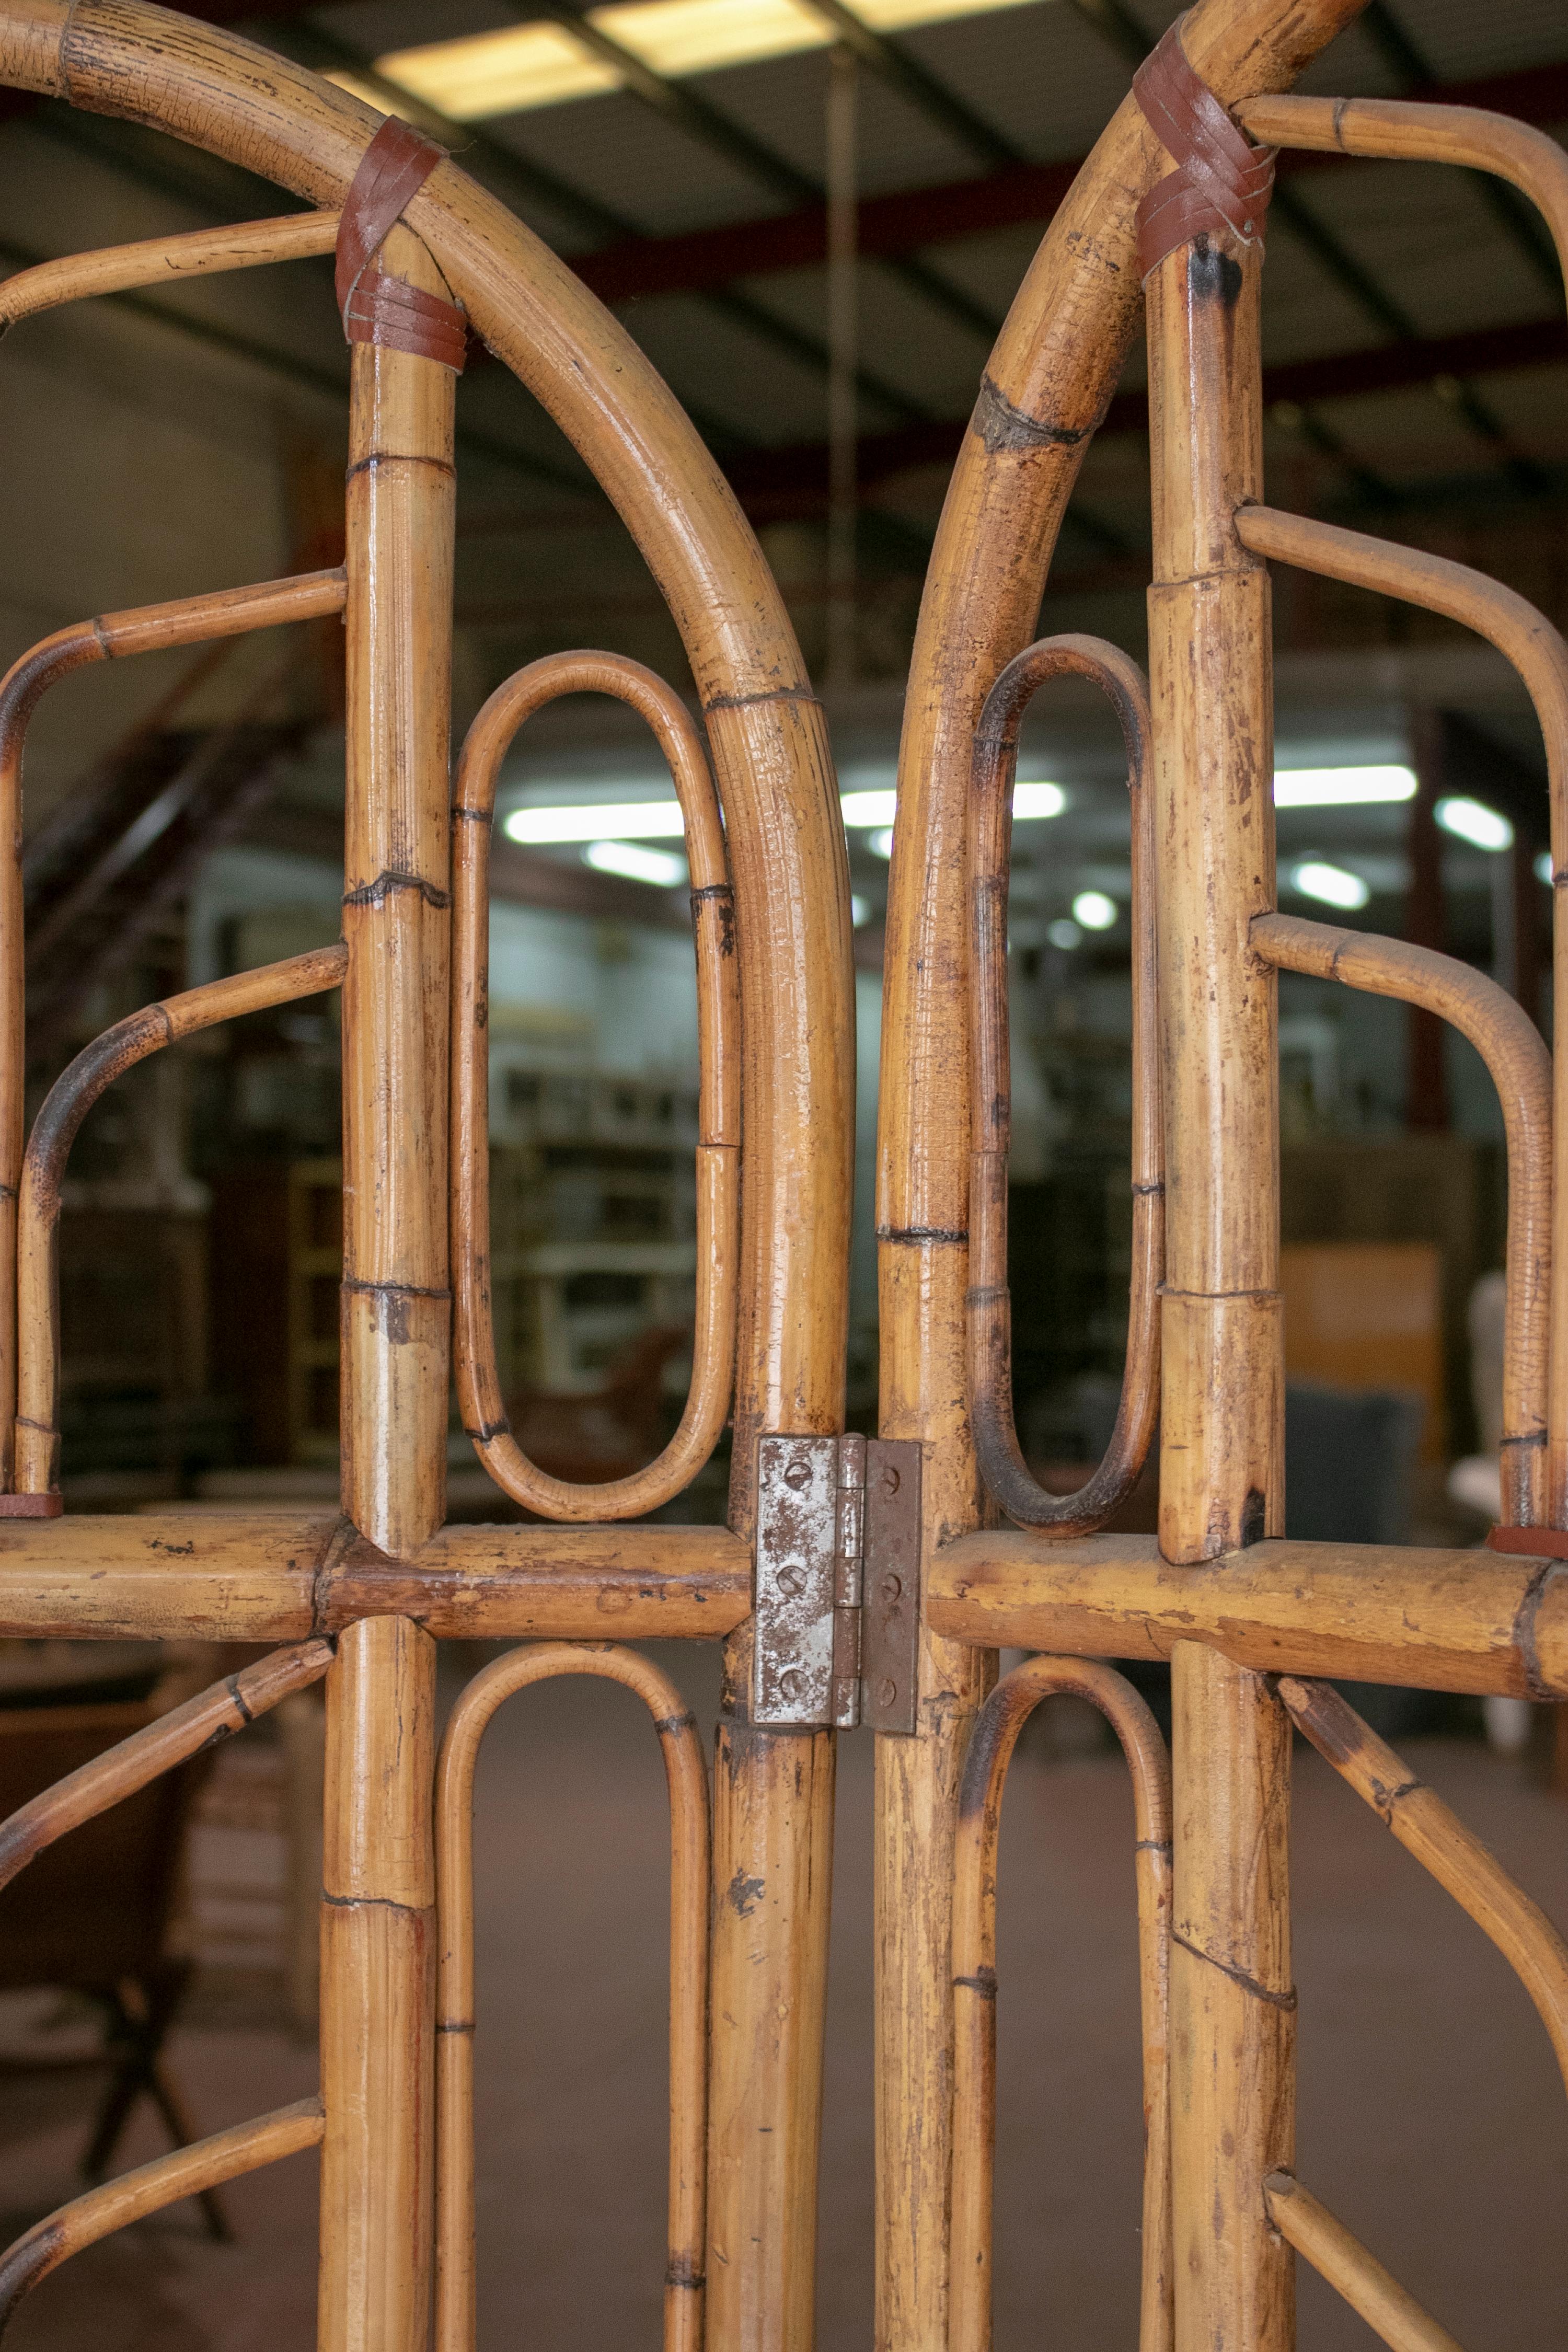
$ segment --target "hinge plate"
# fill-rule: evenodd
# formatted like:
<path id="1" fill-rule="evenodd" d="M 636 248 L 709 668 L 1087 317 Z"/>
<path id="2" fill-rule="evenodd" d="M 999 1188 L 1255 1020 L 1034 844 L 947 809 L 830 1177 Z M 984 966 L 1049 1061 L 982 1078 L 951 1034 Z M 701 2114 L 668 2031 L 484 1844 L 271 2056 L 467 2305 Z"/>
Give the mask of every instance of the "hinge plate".
<path id="1" fill-rule="evenodd" d="M 752 1703 L 753 1721 L 780 1727 L 849 1727 L 863 1720 L 880 1731 L 909 1733 L 915 1729 L 918 1677 L 921 1449 L 918 1443 L 848 1437 L 763 1437 L 760 1440 Z"/>

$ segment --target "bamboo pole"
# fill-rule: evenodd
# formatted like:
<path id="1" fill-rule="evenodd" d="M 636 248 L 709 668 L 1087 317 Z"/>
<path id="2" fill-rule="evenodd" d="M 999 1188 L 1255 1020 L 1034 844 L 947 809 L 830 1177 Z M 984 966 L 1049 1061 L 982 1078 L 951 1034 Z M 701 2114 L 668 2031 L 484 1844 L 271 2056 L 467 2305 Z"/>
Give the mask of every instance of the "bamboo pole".
<path id="1" fill-rule="evenodd" d="M 335 210 L 299 214 L 203 230 L 60 257 L 21 270 L 0 283 L 0 334 L 20 321 L 62 305 L 88 298 L 331 252 L 336 243 L 340 215 Z"/>
<path id="2" fill-rule="evenodd" d="M 1033 637 L 1039 601 L 1067 500 L 1139 324 L 1134 210 L 1169 162 L 1131 97 L 1119 110 L 1053 220 L 994 347 L 948 492 L 927 578 L 906 698 L 885 961 L 877 1213 L 880 1258 L 881 1429 L 888 1437 L 922 1440 L 927 1553 L 976 1524 L 979 1500 L 965 1403 L 963 1349 L 969 1136 L 963 826 L 973 728 L 996 674 Z M 945 2341 L 952 2032 L 949 1890 L 959 1769 L 987 1664 L 927 1628 L 921 1635 L 921 1725 L 915 1739 L 879 1738 L 877 1760 L 878 2071 L 878 2340 L 884 2352 L 924 2352 Z M 1222 101 L 1286 86 L 1358 11 L 1363 0 L 1198 0 L 1184 21 L 1184 47 Z"/>
<path id="3" fill-rule="evenodd" d="M 1236 539 L 1231 514 L 1261 488 L 1260 246 L 1211 231 L 1170 252 L 1147 278 L 1154 561 L 1149 606 L 1168 1176 L 1159 1543 L 1175 1563 L 1208 1560 L 1282 1530 L 1283 1365 L 1279 1291 L 1275 973 L 1249 950 L 1248 924 L 1274 902 L 1269 602 L 1266 570 Z M 1292 2162 L 1294 2088 L 1288 1866 L 1289 1725 L 1262 1678 L 1196 1643 L 1180 1642 L 1173 1655 L 1175 1861 L 1172 1987 L 1172 2093 L 1177 2352 L 1289 2352 L 1295 2327 L 1292 2258 L 1263 2213 L 1263 2176 Z"/>
<path id="4" fill-rule="evenodd" d="M 347 514 L 348 763 L 345 843 L 343 1061 L 344 1252 L 342 1326 L 342 1508 L 360 1533 L 394 1559 L 407 1557 L 443 1518 L 449 1360 L 447 1265 L 447 1064 L 450 878 L 447 763 L 454 494 L 452 372 L 440 364 L 372 342 L 353 346 Z M 396 1616 L 351 1625 L 328 1683 L 327 1807 L 322 1924 L 321 2081 L 328 2124 L 323 2149 L 319 2327 L 322 2352 L 424 2352 L 429 2323 L 432 2197 L 434 1869 L 431 1803 L 435 1645 L 427 1632 Z M 446 299 L 447 285 L 411 232 L 394 228 L 372 266 Z"/>
<path id="5" fill-rule="evenodd" d="M 1546 1521 L 1553 1194 L 1552 1189 L 1552 1061 L 1533 1022 L 1506 991 L 1472 967 L 1427 948 L 1274 913 L 1255 919 L 1249 936 L 1253 950 L 1276 967 L 1337 980 L 1347 985 L 1415 1004 L 1453 1024 L 1481 1053 L 1499 1095 L 1509 1157 L 1501 1444 L 1502 1524 L 1529 1528 Z"/>
<path id="6" fill-rule="evenodd" d="M 663 2338 L 665 2352 L 700 2352 L 703 2339 L 708 1994 L 709 1791 L 701 1743 L 679 1690 L 652 1662 L 622 1646 L 551 1644 L 518 1651 L 494 1662 L 467 1685 L 447 1723 L 437 1771 L 437 1840 L 439 1947 L 437 2042 L 437 2233 L 435 2352 L 472 2352 L 476 2334 L 473 2107 L 476 2016 L 474 1986 L 472 1801 L 479 1744 L 495 1711 L 513 1694 L 537 1682 L 562 1675 L 595 1675 L 619 1682 L 641 1698 L 654 1719 L 664 1757 L 670 1805 L 669 2111 L 667 2263 Z"/>
<path id="7" fill-rule="evenodd" d="M 62 1187 L 69 1150 L 89 1108 L 122 1072 L 175 1040 L 248 1012 L 297 1000 L 340 985 L 347 961 L 342 945 L 225 978 L 153 1004 L 116 1024 L 78 1055 L 52 1087 L 37 1117 L 22 1167 L 16 1217 L 17 1349 L 15 1484 L 18 1495 L 47 1496 L 58 1490 L 60 1439 L 59 1223 Z"/>
<path id="8" fill-rule="evenodd" d="M 1169 1761 L 1152 1714 L 1130 1683 L 1100 1663 L 1039 1656 L 1024 1662 L 996 1685 L 981 1712 L 965 1762 L 956 1846 L 952 1957 L 956 2018 L 953 2114 L 952 2344 L 955 2352 L 989 2352 L 992 2337 L 992 2253 L 995 2091 L 997 1853 L 1005 1782 L 1019 1733 L 1037 1705 L 1053 1694 L 1070 1691 L 1100 1709 L 1121 1741 L 1133 1784 L 1144 2128 L 1140 2352 L 1170 2352 L 1173 2312 L 1168 2042 L 1172 1845 Z"/>
<path id="9" fill-rule="evenodd" d="M 1355 2237 L 1289 2172 L 1277 2169 L 1265 2181 L 1268 2216 L 1277 2230 L 1305 2258 L 1394 2352 L 1463 2352 L 1457 2340 L 1429 2315 Z"/>
<path id="10" fill-rule="evenodd" d="M 1258 1674 L 1289 1673 L 1388 1682 L 1413 1687 L 1544 1698 L 1557 1694 L 1568 1677 L 1568 1567 L 1560 1561 L 1510 1552 L 1268 1539 L 1209 1562 L 1179 1567 L 1162 1559 L 1155 1538 L 1119 1535 L 1058 1543 L 1005 1529 L 968 1535 L 939 1552 L 927 1571 L 927 1602 L 932 1624 L 945 1638 L 983 1648 L 1005 1644 L 1083 1655 L 1167 1659 L 1182 1642 L 1203 1642 Z"/>
<path id="11" fill-rule="evenodd" d="M 69 2257 L 132 2222 L 321 2143 L 323 2130 L 321 2101 L 312 2096 L 180 2148 L 84 2193 L 37 2223 L 0 2255 L 0 2332 L 5 2329 L 23 2296 Z"/>

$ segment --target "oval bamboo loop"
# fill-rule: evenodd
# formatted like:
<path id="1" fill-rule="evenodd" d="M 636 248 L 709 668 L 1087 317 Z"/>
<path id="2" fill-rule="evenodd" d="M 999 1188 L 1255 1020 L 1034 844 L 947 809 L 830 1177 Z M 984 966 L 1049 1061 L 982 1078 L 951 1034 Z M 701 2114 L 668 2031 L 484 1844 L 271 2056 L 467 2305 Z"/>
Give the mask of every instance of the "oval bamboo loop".
<path id="1" fill-rule="evenodd" d="M 435 2352 L 472 2352 L 475 2337 L 475 2221 L 473 2172 L 474 1983 L 472 1802 L 479 1748 L 488 1725 L 505 1699 L 531 1684 L 563 1675 L 605 1676 L 633 1691 L 649 1709 L 663 1749 L 669 1797 L 671 1851 L 670 1933 L 668 2255 L 664 2308 L 664 2352 L 700 2352 L 704 2333 L 709 1893 L 709 1792 L 705 1759 L 693 1718 L 675 1684 L 637 1651 L 610 1645 L 551 1643 L 514 1650 L 475 1675 L 454 1707 L 442 1741 L 435 1780 L 437 1947 Z"/>
<path id="2" fill-rule="evenodd" d="M 54 2211 L 13 2243 L 0 2258 L 0 2335 L 5 2329 L 25 2295 L 71 2256 L 137 2220 L 321 2144 L 324 2129 L 322 2104 L 313 2096 L 184 2147 L 92 2189 Z"/>
<path id="3" fill-rule="evenodd" d="M 1289 2244 L 1307 2260 L 1394 2352 L 1463 2352 L 1457 2340 L 1427 2314 L 1352 2233 L 1289 2172 L 1278 2169 L 1265 2178 L 1264 2188 L 1267 2216 Z"/>
<path id="4" fill-rule="evenodd" d="M 340 215 L 336 209 L 302 213 L 149 240 L 51 259 L 19 271 L 0 283 L 0 335 L 23 320 L 70 302 L 199 276 L 213 275 L 331 252 L 336 243 Z"/>
<path id="5" fill-rule="evenodd" d="M 1523 1984 L 1547 2031 L 1564 2084 L 1568 2089 L 1568 1947 L 1546 1916 L 1501 1867 L 1486 1846 L 1364 1722 L 1330 1684 L 1281 1675 L 1277 1687 L 1280 1700 L 1301 1732 L 1495 1945 Z"/>
<path id="6" fill-rule="evenodd" d="M 1144 1466 L 1157 1419 L 1160 1390 L 1160 1289 L 1163 1276 L 1163 1156 L 1155 941 L 1152 815 L 1146 779 L 1152 741 L 1147 684 L 1136 663 L 1106 642 L 1079 635 L 1042 640 L 1015 658 L 995 681 L 982 709 L 973 748 L 969 835 L 971 915 L 971 1284 L 965 1297 L 970 1409 L 981 1475 L 1001 1508 L 1017 1523 L 1068 1537 L 1090 1533 L 1127 1497 Z M 1054 1496 L 1031 1477 L 1018 1445 L 1012 1404 L 1010 1296 L 1007 1282 L 1007 1169 L 1011 1112 L 1007 954 L 1007 904 L 1012 792 L 1021 720 L 1031 698 L 1048 679 L 1066 675 L 1087 677 L 1104 690 L 1120 719 L 1127 751 L 1131 819 L 1132 1010 L 1132 1263 L 1126 1366 L 1110 1447 L 1089 1482 L 1073 1495 Z"/>
<path id="7" fill-rule="evenodd" d="M 486 1471 L 513 1501 L 548 1518 L 623 1519 L 654 1509 L 679 1493 L 709 1460 L 729 1413 L 734 1362 L 738 1272 L 741 1113 L 740 998 L 733 906 L 718 802 L 700 735 L 679 696 L 651 672 L 622 656 L 580 651 L 548 656 L 519 671 L 491 695 L 468 730 L 459 762 L 453 814 L 452 1164 L 452 1261 L 455 1374 L 465 1428 Z M 574 692 L 600 692 L 624 701 L 647 722 L 667 759 L 685 823 L 697 960 L 700 1084 L 697 1158 L 697 1313 L 691 1382 L 679 1425 L 657 1460 L 632 1475 L 595 1485 L 556 1479 L 528 1460 L 511 1433 L 497 1369 L 489 1283 L 488 931 L 489 850 L 499 767 L 521 724 L 551 700 Z"/>
<path id="8" fill-rule="evenodd" d="M 1167 2352 L 1173 2338 L 1172 2194 L 1167 2062 L 1172 1886 L 1172 1809 L 1169 1758 L 1151 1710 L 1125 1677 L 1096 1661 L 1037 1655 L 1000 1680 L 978 1716 L 963 1767 L 956 1833 L 952 1917 L 954 2008 L 952 2230 L 952 2352 L 989 2352 L 995 2079 L 997 1850 L 1005 1781 L 1021 1728 L 1040 1701 L 1063 1691 L 1087 1699 L 1105 1716 L 1121 1744 L 1132 1779 L 1142 2016 L 1145 2158 L 1139 2352 Z"/>
<path id="9" fill-rule="evenodd" d="M 1508 1154 L 1507 1296 L 1503 1365 L 1503 1524 L 1539 1525 L 1545 1507 L 1545 1452 L 1549 1373 L 1552 1197 L 1552 1061 L 1539 1031 L 1507 992 L 1472 967 L 1429 949 L 1306 919 L 1270 913 L 1254 919 L 1248 935 L 1254 950 L 1275 967 L 1338 981 L 1351 987 L 1422 1006 L 1450 1023 L 1479 1049 L 1495 1084 L 1503 1115 Z"/>
<path id="10" fill-rule="evenodd" d="M 17 1212 L 16 1282 L 18 1332 L 15 1484 L 19 1494 L 47 1494 L 58 1490 L 59 1454 L 58 1231 L 61 1191 L 68 1155 L 86 1114 L 115 1077 L 174 1040 L 248 1013 L 338 987 L 343 979 L 348 951 L 340 944 L 217 981 L 147 1006 L 110 1027 L 79 1054 L 56 1082 L 37 1116 L 23 1164 Z"/>

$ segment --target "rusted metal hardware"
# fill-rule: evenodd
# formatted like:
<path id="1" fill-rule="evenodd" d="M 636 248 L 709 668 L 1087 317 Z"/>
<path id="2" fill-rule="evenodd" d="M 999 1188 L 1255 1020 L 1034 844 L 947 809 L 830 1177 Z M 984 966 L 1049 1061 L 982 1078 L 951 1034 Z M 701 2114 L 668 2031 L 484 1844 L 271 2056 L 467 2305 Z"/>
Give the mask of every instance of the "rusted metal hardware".
<path id="1" fill-rule="evenodd" d="M 880 1731 L 911 1734 L 915 1728 L 915 1653 L 919 1619 L 921 1449 L 918 1443 L 849 1436 L 760 1438 L 752 1720 L 773 1727 L 851 1728 L 862 1723 Z"/>

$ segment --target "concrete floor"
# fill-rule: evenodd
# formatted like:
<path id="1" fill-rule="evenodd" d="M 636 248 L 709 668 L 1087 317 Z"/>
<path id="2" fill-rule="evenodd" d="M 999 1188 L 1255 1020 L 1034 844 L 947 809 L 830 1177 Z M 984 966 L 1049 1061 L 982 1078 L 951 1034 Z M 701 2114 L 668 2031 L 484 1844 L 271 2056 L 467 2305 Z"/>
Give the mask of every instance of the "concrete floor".
<path id="1" fill-rule="evenodd" d="M 588 2352 L 658 2345 L 662 2262 L 664 1803 L 654 1738 L 628 1694 L 575 1681 L 522 1694 L 495 1722 L 480 1777 L 479 1812 L 480 2344 Z M 1496 1954 L 1316 1758 L 1298 1755 L 1294 1851 L 1300 2025 L 1300 2172 L 1472 2352 L 1556 2352 L 1568 2321 L 1568 2111 L 1535 2014 Z M 1026 1751 L 1016 1769 L 1004 1832 L 997 2352 L 1049 2341 L 1057 2352 L 1131 2352 L 1135 2340 L 1138 2105 L 1129 1795 L 1112 1755 L 1047 1759 Z M 214 2249 L 184 2207 L 91 2250 L 43 2284 L 11 2331 L 15 2352 L 256 2352 L 310 2344 L 313 2330 L 314 2162 L 305 2158 L 248 2179 L 228 2192 L 240 2242 Z M 819 2340 L 824 2352 L 866 2352 L 871 2342 L 870 1743 L 843 1742 L 823 2169 Z M 1476 1744 L 1416 1742 L 1408 1754 L 1558 1920 L 1568 1920 L 1568 1811 Z M 313 2085 L 313 2057 L 274 2032 L 188 2030 L 178 2058 L 198 2120 L 208 2129 L 300 2095 Z M 6 2085 L 0 2108 L 0 2219 L 7 2235 L 71 2192 L 82 2094 L 24 2095 Z M 1374 2340 L 1313 2278 L 1302 2275 L 1300 2342 L 1312 2352 L 1356 2352 Z M 707 1653 L 665 1654 L 707 1715 L 717 1680 Z M 154 2153 L 157 2136 L 144 2122 L 129 2158 Z"/>

